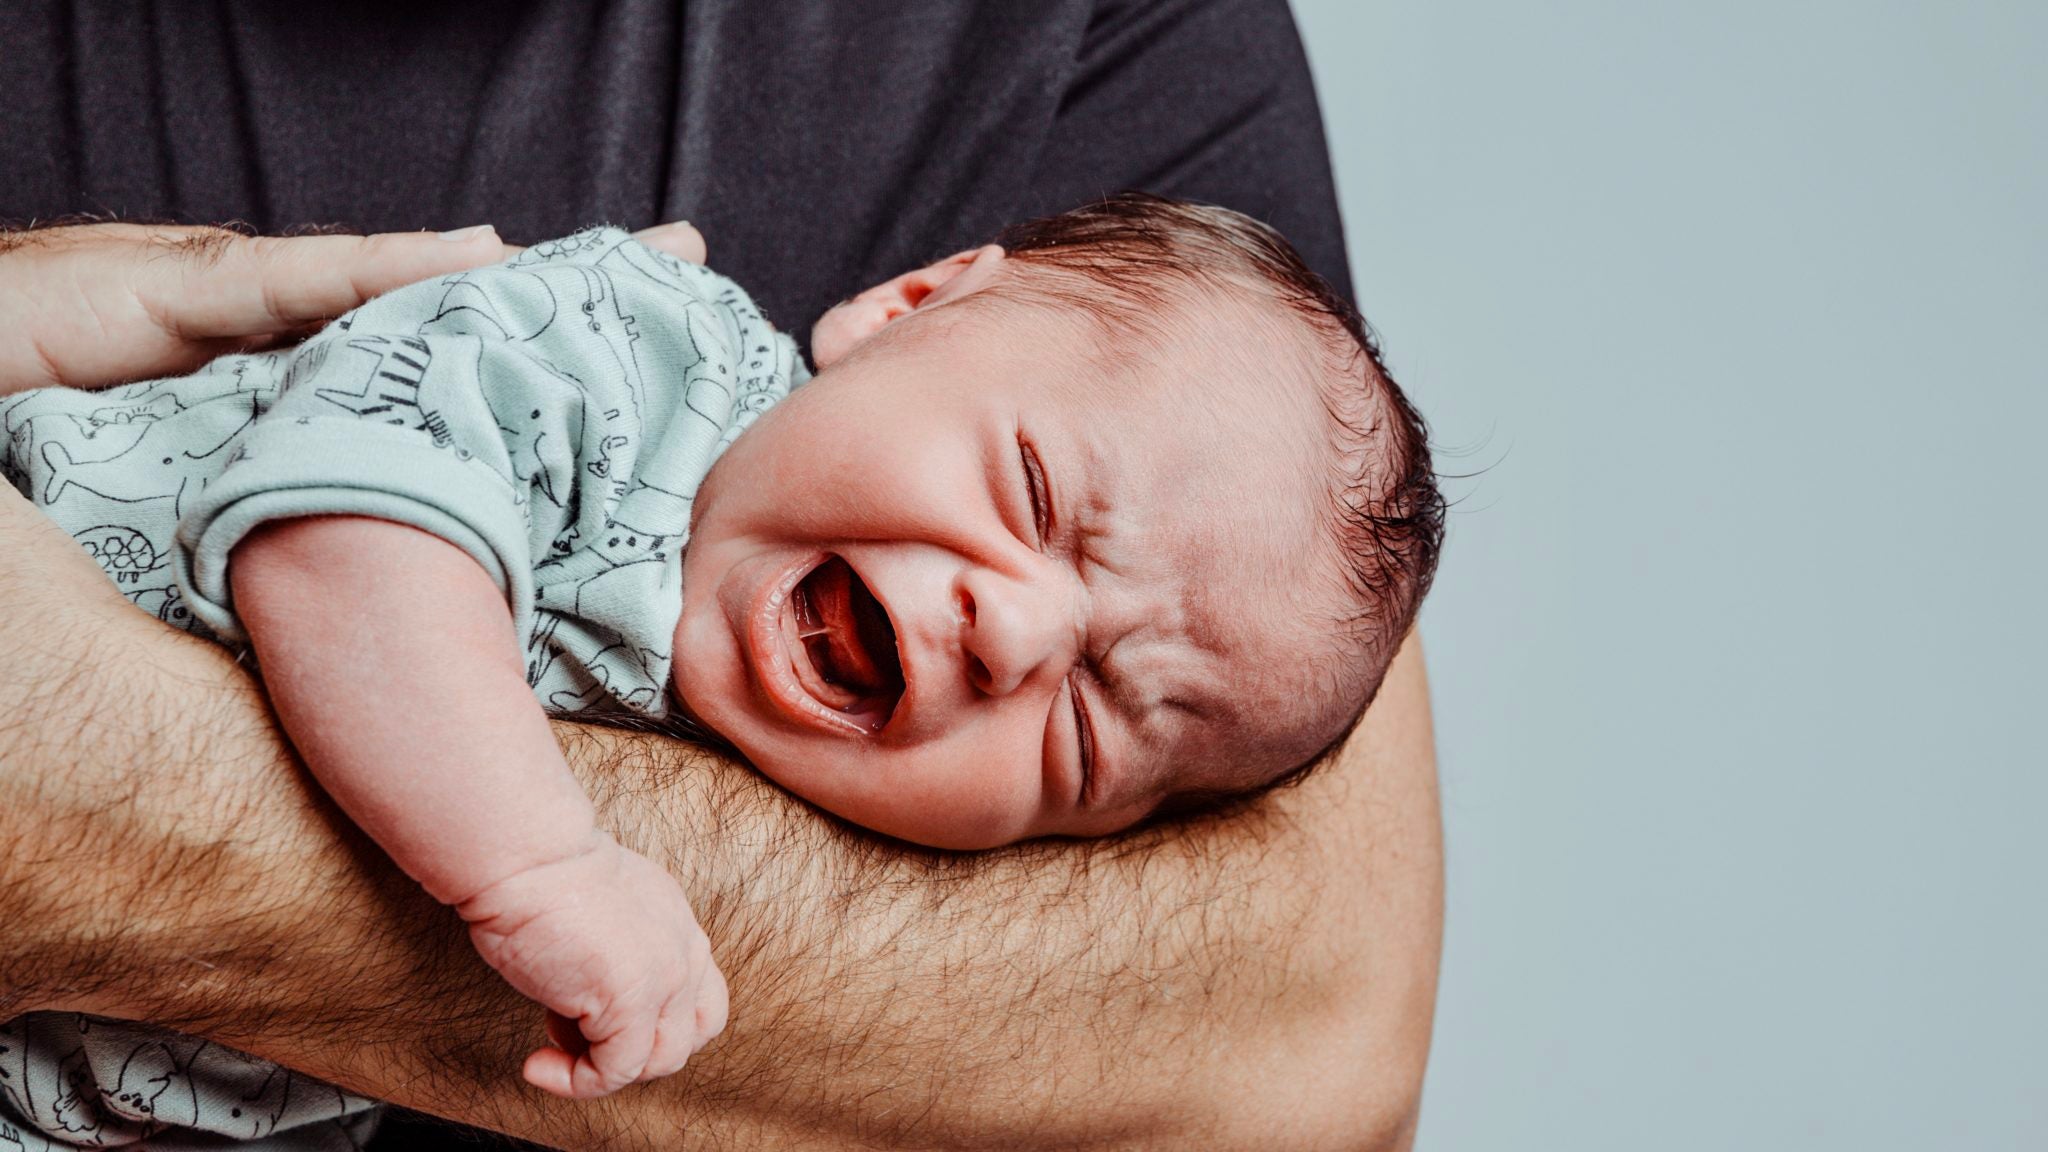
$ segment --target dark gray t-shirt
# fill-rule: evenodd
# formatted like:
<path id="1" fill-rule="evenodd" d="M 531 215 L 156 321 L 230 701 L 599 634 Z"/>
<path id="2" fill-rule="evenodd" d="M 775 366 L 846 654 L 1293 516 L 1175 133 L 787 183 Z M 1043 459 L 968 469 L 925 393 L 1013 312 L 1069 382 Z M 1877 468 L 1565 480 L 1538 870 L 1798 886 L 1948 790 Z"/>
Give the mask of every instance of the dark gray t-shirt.
<path id="1" fill-rule="evenodd" d="M 489 223 L 520 244 L 606 222 L 632 227 L 689 218 L 707 235 L 713 265 L 749 289 L 765 314 L 801 339 L 824 308 L 858 289 L 992 237 L 1002 226 L 1128 188 L 1218 203 L 1274 224 L 1348 297 L 1342 239 L 1314 95 L 1285 0 L 815 3 L 799 0 L 505 0 L 403 5 L 280 5 L 259 0 L 153 5 L 126 0 L 53 0 L 0 6 L 0 221 L 88 212 L 201 224 L 241 219 L 265 233 L 318 224 L 375 232 Z"/>

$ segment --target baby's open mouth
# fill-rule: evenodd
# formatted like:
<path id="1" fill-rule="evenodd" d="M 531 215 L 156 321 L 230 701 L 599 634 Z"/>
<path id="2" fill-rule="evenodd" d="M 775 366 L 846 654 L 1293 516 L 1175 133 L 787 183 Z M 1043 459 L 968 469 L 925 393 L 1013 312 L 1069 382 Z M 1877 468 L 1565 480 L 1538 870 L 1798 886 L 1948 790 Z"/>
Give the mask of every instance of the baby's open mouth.
<path id="1" fill-rule="evenodd" d="M 849 564 L 833 555 L 800 580 L 791 597 L 796 632 L 804 657 L 793 660 L 800 681 L 816 700 L 845 715 L 870 732 L 883 727 L 903 692 L 904 684 L 895 631 L 886 611 Z"/>

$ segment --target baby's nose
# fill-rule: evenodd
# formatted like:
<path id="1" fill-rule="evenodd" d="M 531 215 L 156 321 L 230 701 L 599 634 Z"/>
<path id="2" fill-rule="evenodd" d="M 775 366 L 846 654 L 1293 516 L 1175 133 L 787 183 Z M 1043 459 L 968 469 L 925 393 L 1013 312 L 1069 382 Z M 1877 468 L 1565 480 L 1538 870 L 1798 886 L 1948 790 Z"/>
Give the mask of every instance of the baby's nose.
<path id="1" fill-rule="evenodd" d="M 1079 650 L 1079 607 L 1075 590 L 1057 578 L 1017 579 L 984 568 L 964 572 L 955 585 L 955 608 L 961 630 L 961 647 L 968 677 L 978 692 L 993 696 L 1008 695 L 1038 679 L 1063 680 Z"/>

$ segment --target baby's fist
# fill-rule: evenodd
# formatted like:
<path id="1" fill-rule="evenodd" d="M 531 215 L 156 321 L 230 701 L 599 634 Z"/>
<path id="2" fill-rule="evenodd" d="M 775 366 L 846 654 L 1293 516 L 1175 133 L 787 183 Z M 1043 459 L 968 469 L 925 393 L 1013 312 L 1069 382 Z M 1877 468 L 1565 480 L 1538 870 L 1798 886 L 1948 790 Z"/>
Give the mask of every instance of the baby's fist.
<path id="1" fill-rule="evenodd" d="M 599 834 L 588 851 L 513 875 L 458 906 L 480 955 L 515 988 L 551 1011 L 550 1031 L 561 1046 L 537 1049 L 524 1063 L 525 1080 L 564 1098 L 590 1098 L 673 1073 L 726 1025 L 728 989 L 678 883 L 659 866 Z"/>

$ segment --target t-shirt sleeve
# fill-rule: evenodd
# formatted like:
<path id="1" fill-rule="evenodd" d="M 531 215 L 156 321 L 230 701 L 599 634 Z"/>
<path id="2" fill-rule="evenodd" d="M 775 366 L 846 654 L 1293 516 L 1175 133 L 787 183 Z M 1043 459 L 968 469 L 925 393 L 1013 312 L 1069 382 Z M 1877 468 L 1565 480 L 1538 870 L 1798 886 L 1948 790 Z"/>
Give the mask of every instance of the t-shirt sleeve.
<path id="1" fill-rule="evenodd" d="M 462 548 L 492 577 L 522 630 L 532 611 L 532 561 L 527 487 L 565 483 L 517 471 L 491 408 L 535 408 L 535 369 L 502 344 L 473 335 L 367 333 L 359 320 L 348 330 L 332 329 L 296 352 L 278 398 L 245 435 L 225 467 L 181 518 L 173 561 L 190 608 L 198 619 L 228 641 L 246 639 L 234 612 L 229 576 L 229 554 L 248 533 L 267 521 L 319 515 L 367 516 L 417 527 Z"/>

